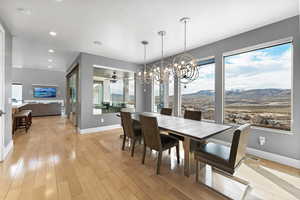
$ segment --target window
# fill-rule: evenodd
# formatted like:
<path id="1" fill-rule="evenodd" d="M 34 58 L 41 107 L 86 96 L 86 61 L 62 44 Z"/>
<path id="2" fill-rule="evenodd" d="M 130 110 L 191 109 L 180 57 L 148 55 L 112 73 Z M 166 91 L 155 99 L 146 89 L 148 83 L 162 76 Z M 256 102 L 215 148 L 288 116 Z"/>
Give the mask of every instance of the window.
<path id="1" fill-rule="evenodd" d="M 116 106 L 122 104 L 124 99 L 124 88 L 123 79 L 119 80 L 113 81 L 110 81 L 110 86 L 111 102 L 114 107 L 114 105 Z"/>
<path id="2" fill-rule="evenodd" d="M 94 105 L 98 106 L 101 105 L 102 105 L 103 101 L 103 81 L 94 81 L 93 87 L 94 89 L 94 96 L 93 94 L 94 98 L 93 101 Z"/>
<path id="3" fill-rule="evenodd" d="M 174 79 L 173 75 L 171 75 L 169 76 L 168 91 L 169 91 L 168 98 L 168 105 L 169 103 L 168 107 L 170 108 L 173 108 L 174 110 Z"/>
<path id="4" fill-rule="evenodd" d="M 135 108 L 135 81 L 133 72 L 129 72 L 113 70 L 105 68 L 100 68 L 96 67 L 94 68 L 93 97 L 93 113 L 96 115 L 100 115 L 104 113 L 113 113 L 120 112 L 122 108 Z"/>
<path id="5" fill-rule="evenodd" d="M 153 102 L 154 100 L 153 107 L 153 112 L 160 112 L 160 110 L 163 106 L 163 103 L 161 95 L 162 95 L 162 91 L 161 90 L 163 89 L 162 86 L 159 81 L 153 80 Z"/>
<path id="6" fill-rule="evenodd" d="M 22 103 L 23 99 L 22 93 L 23 85 L 21 84 L 14 84 L 16 83 L 12 84 L 12 102 L 15 103 Z"/>
<path id="7" fill-rule="evenodd" d="M 224 123 L 235 123 L 240 124 L 249 123 L 256 126 L 291 131 L 291 93 L 292 83 L 291 79 L 292 75 L 292 42 L 278 45 L 229 56 L 224 57 L 225 87 L 224 96 L 225 94 L 224 119 Z"/>
<path id="8" fill-rule="evenodd" d="M 191 110 L 198 110 L 202 111 L 202 118 L 209 120 L 214 120 L 215 98 L 215 62 L 213 58 L 208 60 L 201 61 L 198 63 L 199 67 L 199 75 L 198 79 L 186 85 L 182 84 L 181 85 L 182 102 L 181 106 L 182 116 L 186 109 Z"/>
<path id="9" fill-rule="evenodd" d="M 129 84 L 127 85 L 129 85 L 128 90 L 129 88 L 128 95 L 129 93 L 129 97 L 126 103 L 127 103 L 128 107 L 130 107 L 134 108 L 135 106 L 135 80 L 133 76 L 132 78 L 128 79 Z"/>

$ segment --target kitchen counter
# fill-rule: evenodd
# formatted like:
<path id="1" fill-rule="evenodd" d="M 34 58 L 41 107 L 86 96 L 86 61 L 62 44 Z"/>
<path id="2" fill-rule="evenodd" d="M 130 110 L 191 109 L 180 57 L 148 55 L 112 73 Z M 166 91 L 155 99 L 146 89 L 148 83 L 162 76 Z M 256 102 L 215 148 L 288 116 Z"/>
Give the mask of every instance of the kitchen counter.
<path id="1" fill-rule="evenodd" d="M 12 104 L 12 108 L 14 109 L 18 109 L 28 104 L 26 103 L 20 103 L 16 104 Z"/>

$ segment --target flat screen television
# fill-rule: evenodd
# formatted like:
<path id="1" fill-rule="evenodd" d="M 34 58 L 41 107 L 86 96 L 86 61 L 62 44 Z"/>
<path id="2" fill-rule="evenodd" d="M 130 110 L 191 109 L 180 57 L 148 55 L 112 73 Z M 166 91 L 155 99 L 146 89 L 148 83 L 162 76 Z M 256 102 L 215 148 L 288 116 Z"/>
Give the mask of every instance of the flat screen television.
<path id="1" fill-rule="evenodd" d="M 54 98 L 56 97 L 57 89 L 58 88 L 50 87 L 52 88 L 48 87 L 50 88 L 35 87 L 33 90 L 33 96 L 36 98 Z"/>

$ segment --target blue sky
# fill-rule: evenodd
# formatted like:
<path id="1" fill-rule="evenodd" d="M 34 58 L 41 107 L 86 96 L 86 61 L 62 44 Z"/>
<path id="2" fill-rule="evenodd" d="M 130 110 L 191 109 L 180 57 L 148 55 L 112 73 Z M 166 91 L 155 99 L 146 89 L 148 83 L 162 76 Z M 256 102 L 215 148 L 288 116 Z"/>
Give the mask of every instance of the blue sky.
<path id="1" fill-rule="evenodd" d="M 253 89 L 274 88 L 291 89 L 291 84 L 292 46 L 290 43 L 277 46 L 240 54 L 232 56 L 226 57 L 224 61 L 225 65 L 225 86 L 226 90 L 238 89 L 243 90 Z M 199 79 L 187 85 L 187 89 L 182 87 L 182 93 L 184 94 L 193 93 L 202 90 L 214 90 L 214 82 L 215 64 L 210 64 L 200 67 L 200 75 Z"/>

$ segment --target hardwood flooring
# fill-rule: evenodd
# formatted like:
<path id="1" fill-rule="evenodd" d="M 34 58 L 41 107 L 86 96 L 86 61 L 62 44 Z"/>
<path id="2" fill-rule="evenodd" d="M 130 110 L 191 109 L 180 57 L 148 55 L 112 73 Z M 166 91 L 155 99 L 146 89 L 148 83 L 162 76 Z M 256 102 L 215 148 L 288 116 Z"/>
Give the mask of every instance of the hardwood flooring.
<path id="1" fill-rule="evenodd" d="M 161 175 L 157 176 L 155 172 L 156 160 L 157 155 L 148 151 L 145 164 L 141 165 L 142 148 L 137 146 L 134 158 L 130 157 L 128 145 L 125 152 L 120 150 L 122 141 L 119 136 L 123 130 L 119 129 L 91 134 L 79 135 L 67 119 L 59 117 L 46 117 L 44 118 L 34 118 L 32 127 L 28 132 L 18 131 L 14 137 L 14 150 L 9 155 L 7 160 L 0 164 L 0 200 L 41 200 L 45 199 L 56 200 L 94 200 L 98 199 L 111 200 L 158 200 L 162 199 L 187 200 L 217 200 L 226 198 L 202 185 L 195 183 L 194 175 L 187 179 L 183 174 L 183 152 L 181 152 L 181 164 L 177 166 L 175 151 L 174 149 L 169 157 L 167 150 L 163 157 Z M 237 171 L 237 176 L 250 182 L 253 188 L 247 199 L 253 200 L 258 199 L 287 200 L 300 199 L 300 170 L 263 160 L 258 161 L 248 160 Z M 225 192 L 238 196 L 244 190 L 235 184 L 224 179 L 220 175 L 213 178 Z"/>

